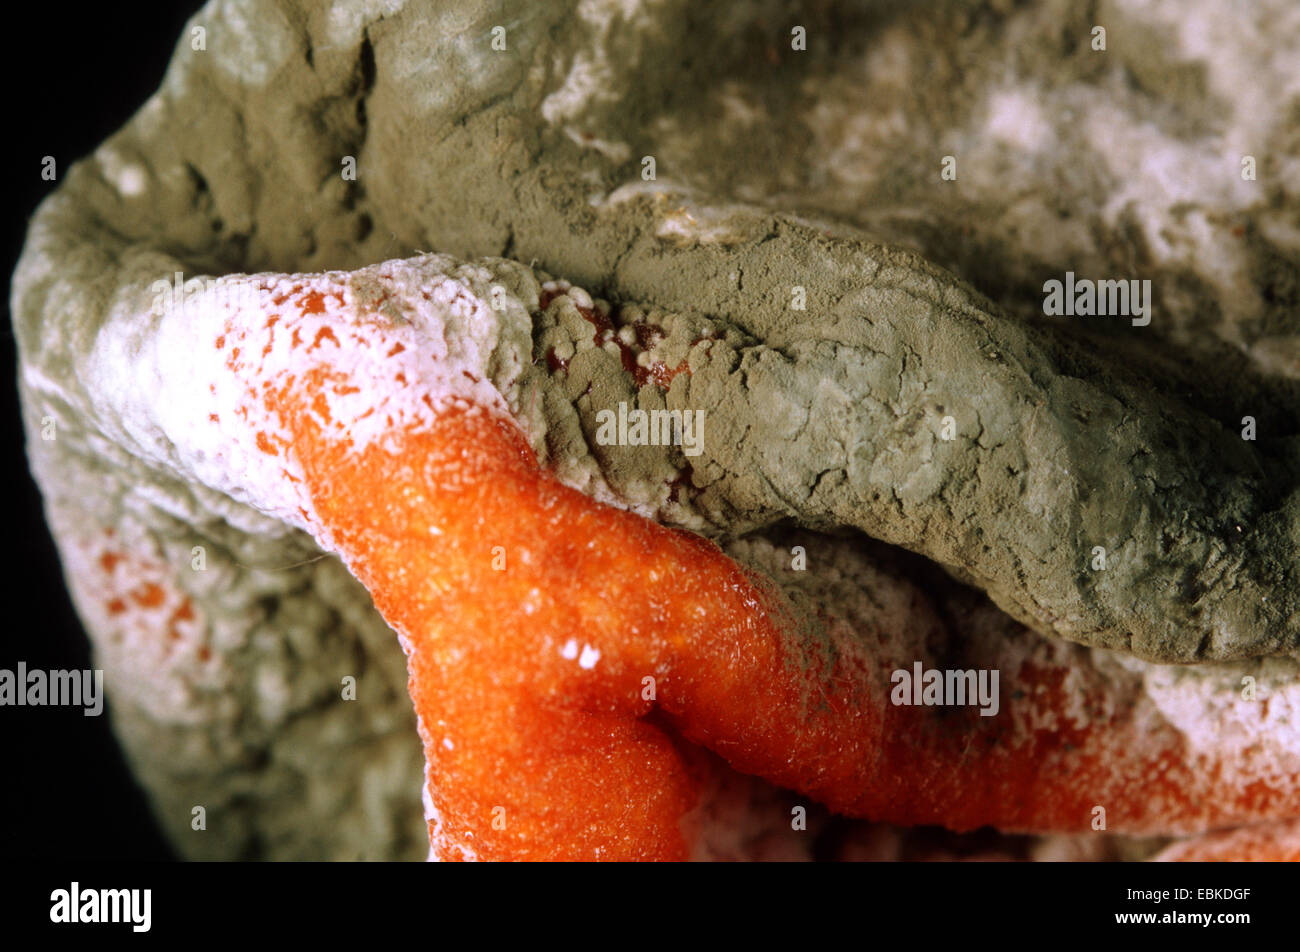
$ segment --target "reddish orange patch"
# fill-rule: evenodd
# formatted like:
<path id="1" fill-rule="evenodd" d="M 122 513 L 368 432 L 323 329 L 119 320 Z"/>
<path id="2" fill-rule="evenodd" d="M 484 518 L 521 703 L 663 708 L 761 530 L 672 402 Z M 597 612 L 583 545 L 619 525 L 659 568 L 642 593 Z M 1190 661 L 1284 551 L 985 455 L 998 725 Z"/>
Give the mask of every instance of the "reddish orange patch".
<path id="1" fill-rule="evenodd" d="M 144 582 L 129 593 L 132 600 L 142 608 L 153 608 L 162 605 L 165 600 L 165 593 L 160 586 L 152 582 Z"/>
<path id="2" fill-rule="evenodd" d="M 322 327 L 317 332 L 312 344 L 308 350 L 313 350 L 320 346 L 322 340 L 328 340 L 337 347 L 339 343 L 331 328 L 327 327 Z"/>
<path id="3" fill-rule="evenodd" d="M 168 619 L 168 635 L 174 640 L 179 640 L 182 636 L 180 628 L 181 623 L 195 620 L 195 614 L 190 598 L 186 595 Z"/>
<path id="4" fill-rule="evenodd" d="M 444 857 L 456 858 L 462 845 L 482 859 L 681 859 L 689 850 L 678 824 L 697 799 L 696 780 L 668 725 L 697 741 L 722 745 L 734 765 L 792 782 L 812 763 L 830 778 L 844 778 L 868 759 L 875 726 L 864 713 L 872 709 L 844 672 L 801 663 L 782 623 L 782 599 L 706 541 L 595 503 L 543 473 L 517 427 L 477 412 L 452 412 L 428 432 L 403 434 L 396 456 L 377 448 L 348 454 L 300 410 L 291 424 L 318 513 L 387 620 L 410 639 L 411 693 L 430 738 L 426 751 L 434 800 L 444 824 L 433 840 Z M 856 663 L 847 649 L 841 665 Z"/>
<path id="5" fill-rule="evenodd" d="M 180 642 L 187 641 L 193 643 L 203 627 L 199 611 L 189 596 L 177 583 L 175 566 L 159 561 L 159 553 L 142 544 L 139 548 L 100 549 L 93 559 L 100 572 L 82 582 L 90 587 L 83 594 L 102 606 L 107 616 L 113 618 L 115 626 L 109 636 L 117 641 L 128 634 L 139 636 L 140 650 L 157 652 L 153 657 L 159 660 L 170 657 Z"/>
<path id="6" fill-rule="evenodd" d="M 303 315 L 324 313 L 325 309 L 325 295 L 318 291 L 310 291 L 299 300 L 299 306 Z"/>

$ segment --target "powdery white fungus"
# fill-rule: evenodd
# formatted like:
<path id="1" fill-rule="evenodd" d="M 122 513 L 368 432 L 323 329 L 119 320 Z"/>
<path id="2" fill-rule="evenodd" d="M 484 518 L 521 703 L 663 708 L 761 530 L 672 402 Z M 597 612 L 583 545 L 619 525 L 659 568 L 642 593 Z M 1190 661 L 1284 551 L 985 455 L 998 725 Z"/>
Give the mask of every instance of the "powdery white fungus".
<path id="1" fill-rule="evenodd" d="M 147 185 L 148 178 L 146 170 L 140 164 L 128 160 L 117 150 L 106 145 L 96 151 L 95 158 L 105 179 L 124 196 L 129 198 L 138 196 L 144 192 Z"/>
<path id="2" fill-rule="evenodd" d="M 345 47 L 372 22 L 397 15 L 405 6 L 405 0 L 336 0 L 330 6 L 327 16 L 326 29 L 328 43 L 333 46 Z"/>
<path id="3" fill-rule="evenodd" d="M 581 0 L 576 11 L 591 40 L 577 51 L 569 65 L 567 75 L 558 89 L 548 95 L 541 104 L 541 115 L 549 123 L 559 123 L 579 115 L 599 103 L 616 101 L 618 96 L 617 74 L 628 67 L 622 56 L 612 56 L 613 49 L 625 50 L 624 45 L 610 42 L 614 34 L 624 41 L 644 34 L 644 25 L 652 19 L 638 0 Z"/>
<path id="4" fill-rule="evenodd" d="M 1023 91 L 1012 89 L 998 90 L 989 97 L 987 130 L 990 135 L 1006 143 L 1028 151 L 1038 151 L 1054 141 L 1052 131 L 1043 116 L 1037 99 Z"/>
<path id="5" fill-rule="evenodd" d="M 159 292 L 162 314 L 119 314 L 102 329 L 89 362 L 97 392 L 118 397 L 119 419 L 145 454 L 265 513 L 303 529 L 315 529 L 310 502 L 299 489 L 303 477 L 278 400 L 278 394 L 313 374 L 320 380 L 311 411 L 317 425 L 346 439 L 357 450 L 376 444 L 395 450 L 392 433 L 429 426 L 448 405 L 470 406 L 507 413 L 509 405 L 489 375 L 525 361 L 518 353 L 498 354 L 511 315 L 496 311 L 461 278 L 450 277 L 450 259 L 429 256 L 385 263 L 351 273 L 236 276 L 215 281 L 194 281 Z M 527 330 L 514 350 L 526 352 Z"/>
<path id="6" fill-rule="evenodd" d="M 208 53 L 213 63 L 233 80 L 249 86 L 264 86 L 271 78 L 292 56 L 297 45 L 295 28 L 279 9 L 248 0 L 230 0 L 214 8 L 215 15 L 205 19 L 193 18 L 191 25 L 204 27 L 206 31 L 206 49 L 197 55 Z M 187 28 L 184 42 L 190 42 L 191 34 Z"/>
<path id="7" fill-rule="evenodd" d="M 1090 731 L 1090 746 L 1115 770 L 1139 771 L 1171 754 L 1194 773 L 1210 779 L 1226 802 L 1248 803 L 1248 791 L 1262 783 L 1285 790 L 1300 773 L 1300 661 L 1284 658 L 1190 666 L 1158 665 L 1105 649 L 1092 649 L 1028 632 L 989 603 L 962 607 L 958 624 L 943 621 L 928 595 L 905 577 L 877 563 L 849 541 L 818 538 L 818 572 L 791 572 L 789 548 L 753 536 L 728 545 L 726 554 L 779 581 L 788 593 L 827 608 L 828 624 L 869 644 L 878 678 L 878 697 L 886 697 L 888 672 L 920 661 L 928 667 L 942 666 L 935 652 L 948 644 L 950 664 L 964 668 L 996 667 L 1000 671 L 1003 703 L 998 718 L 1000 748 L 1009 753 L 1033 745 L 1038 735 Z M 1186 804 L 1162 801 L 1158 784 L 1143 792 L 1152 830 L 1195 829 L 1195 821 L 1170 819 L 1186 816 Z M 1255 678 L 1256 699 L 1242 697 L 1246 676 Z M 1060 677 L 1049 690 L 1041 681 L 1041 671 Z M 1014 696 L 1020 685 L 1034 685 L 1023 697 Z"/>
<path id="8" fill-rule="evenodd" d="M 629 145 L 623 142 L 605 140 L 566 125 L 565 130 L 568 137 L 579 146 L 596 150 L 611 161 L 617 164 L 621 164 L 627 161 L 631 156 L 631 149 Z M 598 181 L 598 176 L 592 175 L 593 181 Z"/>

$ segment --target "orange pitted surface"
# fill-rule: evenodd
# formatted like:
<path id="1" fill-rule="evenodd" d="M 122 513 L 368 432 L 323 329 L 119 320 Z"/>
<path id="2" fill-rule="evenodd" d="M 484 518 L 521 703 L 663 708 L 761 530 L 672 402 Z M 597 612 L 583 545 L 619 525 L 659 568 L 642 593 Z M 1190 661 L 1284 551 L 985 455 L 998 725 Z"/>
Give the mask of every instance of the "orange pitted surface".
<path id="1" fill-rule="evenodd" d="M 826 773 L 816 786 L 842 783 L 868 760 L 872 733 L 867 704 L 845 672 L 803 670 L 791 629 L 779 622 L 778 598 L 708 542 L 597 504 L 542 473 L 516 427 L 474 409 L 444 413 L 432 431 L 407 434 L 397 456 L 378 448 L 351 455 L 300 412 L 297 445 L 321 521 L 386 618 L 408 640 L 412 696 L 421 719 L 436 823 L 430 823 L 434 847 L 443 858 L 579 859 L 683 859 L 690 847 L 678 825 L 697 800 L 697 781 L 665 724 L 720 752 L 737 767 L 793 783 L 813 763 Z"/>

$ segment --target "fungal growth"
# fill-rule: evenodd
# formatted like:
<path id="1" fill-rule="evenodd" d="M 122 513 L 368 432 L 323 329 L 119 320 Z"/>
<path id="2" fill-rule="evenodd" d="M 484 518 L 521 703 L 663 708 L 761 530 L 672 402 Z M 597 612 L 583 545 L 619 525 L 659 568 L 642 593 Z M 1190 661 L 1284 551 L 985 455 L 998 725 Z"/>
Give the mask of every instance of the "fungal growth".
<path id="1" fill-rule="evenodd" d="M 1295 252 L 1276 216 L 1298 206 L 1283 185 L 1268 200 L 1234 182 L 1201 189 L 1211 207 L 1117 178 L 1103 150 L 1051 119 L 1071 94 L 1177 151 L 1189 140 L 1146 121 L 1156 107 L 1104 83 L 1142 58 L 1116 47 L 1114 63 L 1054 62 L 1070 81 L 1043 85 L 1037 53 L 996 74 L 981 65 L 1012 36 L 1088 36 L 1081 14 L 1055 0 L 981 14 L 948 39 L 934 39 L 911 12 L 829 14 L 807 27 L 818 57 L 774 50 L 763 11 L 726 13 L 731 46 L 703 37 L 684 0 L 610 13 L 599 4 L 531 6 L 508 18 L 495 6 L 409 2 L 375 17 L 302 0 L 293 23 L 215 3 L 199 13 L 211 48 L 178 52 L 163 86 L 131 122 L 61 181 L 32 220 L 12 296 L 29 452 L 76 604 L 104 667 L 117 730 L 174 843 L 197 857 L 519 859 L 900 858 L 927 852 L 912 827 L 999 831 L 991 853 L 1082 858 L 1290 858 L 1300 803 L 1300 470 L 1295 332 L 1276 311 Z M 1113 274 L 1105 313 L 1043 309 L 1039 286 L 1075 273 Z M 1178 89 L 1166 92 L 1205 139 L 1284 136 L 1243 107 L 1200 119 Z M 954 164 L 922 132 L 884 149 L 885 102 L 951 133 Z M 961 84 L 940 90 L 916 72 L 924 44 Z M 1123 319 L 1119 288 L 1141 280 L 1141 320 Z M 661 75 L 671 61 L 709 63 L 710 77 Z M 1268 64 L 1257 78 L 1283 101 L 1288 77 Z M 220 836 L 188 836 L 193 802 Z M 1016 203 L 1005 200 L 1010 167 L 1030 176 Z M 1090 175 L 1069 177 L 1047 159 L 1066 152 Z M 937 855 L 974 849 L 955 837 Z"/>

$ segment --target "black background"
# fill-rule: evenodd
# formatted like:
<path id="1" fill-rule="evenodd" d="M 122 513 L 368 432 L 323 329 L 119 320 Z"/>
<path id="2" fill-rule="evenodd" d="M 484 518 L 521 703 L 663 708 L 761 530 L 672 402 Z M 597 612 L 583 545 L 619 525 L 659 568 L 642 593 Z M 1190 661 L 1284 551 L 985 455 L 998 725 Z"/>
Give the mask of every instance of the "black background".
<path id="1" fill-rule="evenodd" d="M 58 183 L 41 180 L 42 157 L 55 156 L 59 176 L 127 121 L 159 85 L 185 22 L 200 4 L 191 1 L 160 4 L 12 4 L 5 11 L 7 89 L 5 274 L 11 277 L 30 217 L 38 204 Z M 174 859 L 151 817 L 144 794 L 133 781 L 111 731 L 110 713 L 87 718 L 79 708 L 0 707 L 0 800 L 0 859 Z M 17 364 L 6 280 L 5 317 L 0 333 L 3 405 L 0 414 L 4 452 L 4 495 L 8 516 L 3 520 L 0 667 L 13 670 L 19 660 L 39 669 L 83 669 L 91 666 L 88 642 L 65 589 L 56 552 L 44 520 L 39 494 L 28 470 L 16 388 Z"/>

